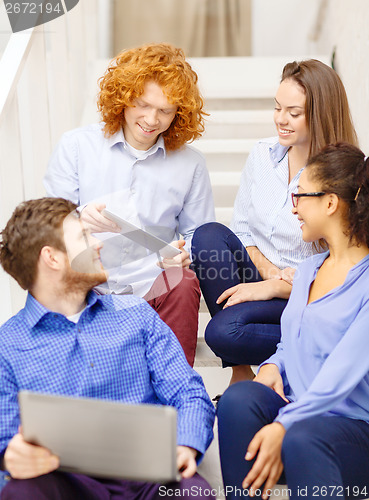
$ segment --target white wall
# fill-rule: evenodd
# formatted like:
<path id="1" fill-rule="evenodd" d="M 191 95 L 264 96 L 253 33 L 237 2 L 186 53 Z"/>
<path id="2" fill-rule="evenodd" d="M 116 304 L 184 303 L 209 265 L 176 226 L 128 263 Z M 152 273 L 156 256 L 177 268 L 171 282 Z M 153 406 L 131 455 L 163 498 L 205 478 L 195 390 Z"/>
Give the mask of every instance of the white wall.
<path id="1" fill-rule="evenodd" d="M 327 52 L 336 47 L 335 67 L 341 77 L 346 88 L 354 121 L 359 138 L 361 148 L 369 155 L 369 0 L 329 0 L 322 27 L 322 32 L 317 44 L 318 50 Z"/>
<path id="2" fill-rule="evenodd" d="M 310 38 L 314 32 L 320 4 L 320 0 L 252 0 L 252 56 L 286 56 L 297 57 L 312 55 L 315 51 L 315 44 Z"/>
<path id="3" fill-rule="evenodd" d="M 361 148 L 369 155 L 369 0 L 294 0 L 253 0 L 252 7 L 252 55 L 259 56 L 291 56 L 297 59 L 318 54 L 325 56 L 329 59 L 336 48 L 335 68 L 341 77 L 346 88 L 354 121 L 358 134 Z"/>

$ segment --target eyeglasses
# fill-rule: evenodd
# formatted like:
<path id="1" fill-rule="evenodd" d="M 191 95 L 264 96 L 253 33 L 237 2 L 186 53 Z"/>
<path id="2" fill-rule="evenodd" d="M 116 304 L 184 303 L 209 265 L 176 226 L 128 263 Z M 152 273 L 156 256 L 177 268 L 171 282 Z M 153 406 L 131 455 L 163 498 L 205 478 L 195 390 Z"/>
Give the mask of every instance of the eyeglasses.
<path id="1" fill-rule="evenodd" d="M 293 207 L 297 207 L 299 198 L 304 197 L 320 197 L 326 194 L 325 192 L 312 192 L 308 193 L 291 193 Z"/>

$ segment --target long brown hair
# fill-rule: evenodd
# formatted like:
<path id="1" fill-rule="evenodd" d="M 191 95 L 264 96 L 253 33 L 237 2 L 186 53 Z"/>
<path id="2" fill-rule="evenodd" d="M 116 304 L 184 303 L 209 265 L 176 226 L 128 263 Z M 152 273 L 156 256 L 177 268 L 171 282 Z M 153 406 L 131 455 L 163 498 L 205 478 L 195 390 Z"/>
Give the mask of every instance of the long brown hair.
<path id="1" fill-rule="evenodd" d="M 333 69 L 320 61 L 313 59 L 298 62 L 294 61 L 285 65 L 282 74 L 281 82 L 287 79 L 295 80 L 303 89 L 306 97 L 305 112 L 306 120 L 311 139 L 309 157 L 316 154 L 326 145 L 343 141 L 358 146 L 358 141 L 352 120 L 345 89 L 339 76 Z"/>

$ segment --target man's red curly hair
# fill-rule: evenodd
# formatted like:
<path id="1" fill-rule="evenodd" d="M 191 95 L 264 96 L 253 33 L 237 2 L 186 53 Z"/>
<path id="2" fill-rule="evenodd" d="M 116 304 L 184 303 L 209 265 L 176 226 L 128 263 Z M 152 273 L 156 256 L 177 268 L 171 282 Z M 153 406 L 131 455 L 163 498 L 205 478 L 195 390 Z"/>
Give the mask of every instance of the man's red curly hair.
<path id="1" fill-rule="evenodd" d="M 143 94 L 146 82 L 152 80 L 161 86 L 169 102 L 178 107 L 176 114 L 169 128 L 162 134 L 167 150 L 176 150 L 186 143 L 191 142 L 201 136 L 204 131 L 204 116 L 208 114 L 203 109 L 203 99 L 199 91 L 197 84 L 198 77 L 186 60 L 182 50 L 166 43 L 148 44 L 137 48 L 125 50 L 118 54 L 111 62 L 106 72 L 99 80 L 100 91 L 98 97 L 98 108 L 105 124 L 103 129 L 105 136 L 109 137 L 118 131 L 124 122 L 124 108 L 134 105 L 134 100 Z"/>

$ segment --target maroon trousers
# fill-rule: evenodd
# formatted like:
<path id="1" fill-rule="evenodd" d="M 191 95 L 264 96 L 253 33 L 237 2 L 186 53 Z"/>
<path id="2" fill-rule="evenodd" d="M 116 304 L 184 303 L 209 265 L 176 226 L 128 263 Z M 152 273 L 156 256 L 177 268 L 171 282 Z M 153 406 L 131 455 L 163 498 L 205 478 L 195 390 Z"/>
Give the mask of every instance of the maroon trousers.
<path id="1" fill-rule="evenodd" d="M 118 480 L 104 480 L 78 474 L 69 474 L 58 471 L 32 479 L 22 480 L 11 479 L 1 492 L 0 500 L 157 500 L 172 497 L 179 497 L 184 500 L 193 498 L 200 499 L 215 499 L 214 491 L 200 475 L 196 474 L 191 478 L 182 480 L 178 483 L 171 483 L 166 485 Z"/>
<path id="2" fill-rule="evenodd" d="M 177 337 L 183 349 L 189 364 L 193 367 L 197 342 L 199 304 L 200 300 L 200 291 L 198 279 L 192 270 L 184 268 L 171 268 L 162 272 L 156 279 L 151 288 L 144 298 L 159 315 L 162 320 L 171 328 Z"/>

